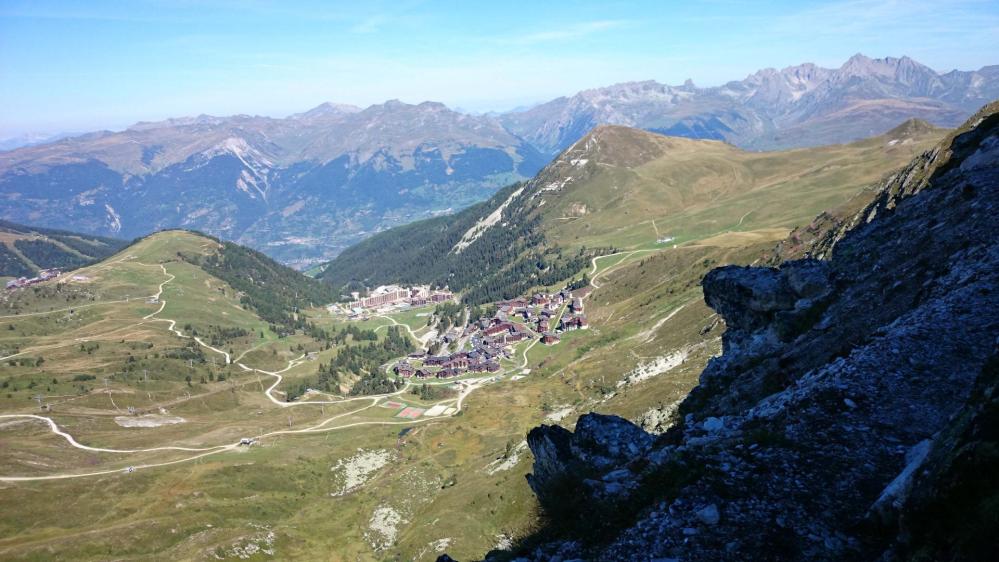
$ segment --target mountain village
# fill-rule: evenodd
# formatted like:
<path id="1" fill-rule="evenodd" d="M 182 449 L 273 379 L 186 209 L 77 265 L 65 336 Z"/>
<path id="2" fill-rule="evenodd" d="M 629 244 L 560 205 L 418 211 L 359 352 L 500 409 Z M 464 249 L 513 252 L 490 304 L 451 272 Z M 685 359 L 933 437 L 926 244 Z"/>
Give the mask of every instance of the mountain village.
<path id="1" fill-rule="evenodd" d="M 558 344 L 562 333 L 578 329 L 585 329 L 588 325 L 584 314 L 582 297 L 573 295 L 567 288 L 554 293 L 536 293 L 530 298 L 516 298 L 495 303 L 496 310 L 493 316 L 470 320 L 464 327 L 453 327 L 427 348 L 439 347 L 453 350 L 449 353 L 431 354 L 427 351 L 419 351 L 393 365 L 392 372 L 403 378 L 425 379 L 429 378 L 446 379 L 459 377 L 469 373 L 494 373 L 500 370 L 499 360 L 512 357 L 512 346 L 527 340 L 536 340 L 546 345 Z"/>
<path id="2" fill-rule="evenodd" d="M 478 318 L 470 318 L 468 309 L 461 314 L 462 324 L 449 327 L 441 333 L 431 332 L 430 337 L 418 340 L 423 344 L 422 348 L 386 367 L 386 373 L 404 379 L 452 379 L 475 373 L 498 373 L 501 369 L 500 360 L 512 358 L 514 344 L 534 340 L 548 346 L 560 343 L 562 333 L 589 328 L 582 299 L 593 289 L 589 286 L 573 290 L 567 288 L 553 292 L 537 292 L 528 297 L 521 297 L 495 302 L 488 308 L 492 314 Z M 440 304 L 458 302 L 454 294 L 446 289 L 434 289 L 427 285 L 407 287 L 396 285 L 384 285 L 373 289 L 365 296 L 353 291 L 349 302 L 331 304 L 326 309 L 332 314 L 352 320 L 362 320 L 371 316 L 381 316 L 406 310 Z"/>

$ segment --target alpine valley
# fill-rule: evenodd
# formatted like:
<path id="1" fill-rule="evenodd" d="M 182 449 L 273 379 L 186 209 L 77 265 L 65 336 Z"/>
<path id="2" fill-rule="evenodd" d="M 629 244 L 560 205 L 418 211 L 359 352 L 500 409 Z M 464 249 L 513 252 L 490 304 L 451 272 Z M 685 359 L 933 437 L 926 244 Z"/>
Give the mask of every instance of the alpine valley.
<path id="1" fill-rule="evenodd" d="M 0 412 L 0 560 L 269 560 L 530 562 L 584 560 L 964 561 L 992 559 L 999 530 L 999 208 L 999 67 L 940 74 L 907 58 L 869 59 L 858 54 L 837 70 L 802 65 L 707 89 L 645 82 L 615 85 L 502 115 L 467 115 L 434 103 L 389 102 L 364 109 L 328 104 L 288 118 L 199 116 L 86 135 L 0 153 L 0 265 Z"/>
<path id="2" fill-rule="evenodd" d="M 719 87 L 670 86 L 650 81 L 619 84 L 557 99 L 526 110 L 493 115 L 464 115 L 437 103 L 406 104 L 395 100 L 363 109 L 327 103 L 284 119 L 242 115 L 227 117 L 202 116 L 136 124 L 121 132 L 102 131 L 0 153 L 0 218 L 43 227 L 71 228 L 88 234 L 132 238 L 165 228 L 193 228 L 253 247 L 301 270 L 331 258 L 353 243 L 389 227 L 458 210 L 485 199 L 512 181 L 530 178 L 554 156 L 571 145 L 598 124 L 615 124 L 681 137 L 720 140 L 751 150 L 815 146 L 846 142 L 881 134 L 909 118 L 919 118 L 938 126 L 954 127 L 979 107 L 999 95 L 999 67 L 939 73 L 907 57 L 874 59 L 857 54 L 836 70 L 805 64 L 780 70 L 766 69 Z"/>

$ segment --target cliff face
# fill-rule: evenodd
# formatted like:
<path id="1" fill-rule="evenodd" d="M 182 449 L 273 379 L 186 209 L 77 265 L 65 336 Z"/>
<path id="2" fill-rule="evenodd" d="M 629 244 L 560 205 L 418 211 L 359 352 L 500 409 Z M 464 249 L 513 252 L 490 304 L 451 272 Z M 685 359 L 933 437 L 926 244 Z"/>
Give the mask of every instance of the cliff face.
<path id="1" fill-rule="evenodd" d="M 703 283 L 705 301 L 725 318 L 724 351 L 702 372 L 700 384 L 682 404 L 676 426 L 656 440 L 621 418 L 591 414 L 580 417 L 574 433 L 551 425 L 533 429 L 527 440 L 537 460 L 529 482 L 549 516 L 548 527 L 522 544 L 519 555 L 536 560 L 580 558 L 599 560 L 840 559 L 974 559 L 989 554 L 999 523 L 999 406 L 996 392 L 999 360 L 999 103 L 988 105 L 940 145 L 885 181 L 865 209 L 824 232 L 809 254 L 830 259 L 785 261 L 775 268 L 722 267 L 709 273 Z"/>

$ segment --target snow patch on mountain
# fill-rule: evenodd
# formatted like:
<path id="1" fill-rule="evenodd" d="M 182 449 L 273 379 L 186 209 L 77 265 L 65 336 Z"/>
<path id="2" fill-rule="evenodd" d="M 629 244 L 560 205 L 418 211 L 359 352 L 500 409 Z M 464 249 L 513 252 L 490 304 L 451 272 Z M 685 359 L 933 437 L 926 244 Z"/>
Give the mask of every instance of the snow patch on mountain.
<path id="1" fill-rule="evenodd" d="M 120 216 L 112 206 L 108 204 L 105 204 L 105 208 L 107 215 L 106 219 L 107 221 L 109 230 L 116 233 L 121 231 L 122 225 Z"/>
<path id="2" fill-rule="evenodd" d="M 242 163 L 244 168 L 237 179 L 235 187 L 240 191 L 255 199 L 259 198 L 266 201 L 268 197 L 269 187 L 268 174 L 274 165 L 272 161 L 252 146 L 244 139 L 240 137 L 229 137 L 202 153 L 206 162 L 220 155 L 230 155 L 235 157 Z"/>

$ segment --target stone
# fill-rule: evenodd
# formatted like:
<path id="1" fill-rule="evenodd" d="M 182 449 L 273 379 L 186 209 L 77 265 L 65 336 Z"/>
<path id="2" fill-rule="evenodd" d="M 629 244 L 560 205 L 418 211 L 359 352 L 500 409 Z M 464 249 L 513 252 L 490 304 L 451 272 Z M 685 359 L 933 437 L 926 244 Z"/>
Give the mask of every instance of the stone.
<path id="1" fill-rule="evenodd" d="M 695 512 L 697 517 L 702 523 L 708 525 L 716 525 L 720 520 L 720 514 L 716 504 L 711 504 Z"/>
<path id="2" fill-rule="evenodd" d="M 715 432 L 719 431 L 725 427 L 725 423 L 723 419 L 716 417 L 708 417 L 704 422 L 703 427 L 706 431 L 711 432 Z"/>
<path id="3" fill-rule="evenodd" d="M 633 477 L 633 473 L 628 469 L 624 468 L 625 469 L 618 469 L 610 472 L 606 474 L 601 479 L 606 482 L 611 482 L 620 480 L 629 479 Z"/>

